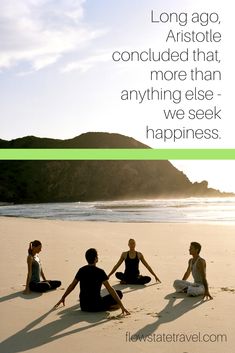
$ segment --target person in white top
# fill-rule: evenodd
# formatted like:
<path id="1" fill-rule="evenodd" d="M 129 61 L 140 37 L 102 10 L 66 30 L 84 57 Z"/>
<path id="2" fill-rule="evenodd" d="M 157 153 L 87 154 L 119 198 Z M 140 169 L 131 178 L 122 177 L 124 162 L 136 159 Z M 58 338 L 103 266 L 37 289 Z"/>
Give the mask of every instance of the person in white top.
<path id="1" fill-rule="evenodd" d="M 192 258 L 190 258 L 188 263 L 188 267 L 182 279 L 183 280 L 175 280 L 173 285 L 177 292 L 182 292 L 187 293 L 188 296 L 196 296 L 203 295 L 203 298 L 209 299 L 213 299 L 209 291 L 208 283 L 206 277 L 206 261 L 199 256 L 201 249 L 201 244 L 195 242 L 191 242 L 189 250 L 190 255 L 192 255 Z M 194 278 L 194 283 L 186 281 L 192 272 L 193 280 Z"/>

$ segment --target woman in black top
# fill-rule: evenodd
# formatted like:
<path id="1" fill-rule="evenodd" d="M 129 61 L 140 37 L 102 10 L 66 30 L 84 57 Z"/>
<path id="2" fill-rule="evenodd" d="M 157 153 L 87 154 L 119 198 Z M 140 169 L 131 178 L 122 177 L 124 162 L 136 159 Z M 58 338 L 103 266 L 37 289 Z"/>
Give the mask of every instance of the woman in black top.
<path id="1" fill-rule="evenodd" d="M 139 268 L 139 262 L 141 261 L 144 265 L 155 278 L 156 282 L 162 283 L 149 265 L 144 258 L 143 254 L 135 250 L 136 243 L 134 239 L 129 239 L 128 245 L 130 250 L 122 253 L 120 259 L 109 274 L 109 278 L 119 267 L 125 260 L 125 269 L 124 273 L 118 272 L 114 275 L 121 281 L 120 284 L 145 284 L 151 282 L 151 278 L 148 276 L 144 276 L 140 275 Z"/>
<path id="2" fill-rule="evenodd" d="M 27 263 L 28 267 L 28 271 L 26 283 L 26 287 L 24 291 L 24 294 L 29 294 L 31 290 L 32 291 L 39 292 L 45 292 L 49 290 L 55 289 L 61 285 L 61 282 L 56 280 L 47 280 L 42 269 L 41 263 L 40 259 L 38 255 L 42 248 L 42 244 L 39 240 L 35 240 L 31 242 L 30 241 L 28 252 Z M 41 280 L 41 276 L 43 280 L 42 282 Z"/>

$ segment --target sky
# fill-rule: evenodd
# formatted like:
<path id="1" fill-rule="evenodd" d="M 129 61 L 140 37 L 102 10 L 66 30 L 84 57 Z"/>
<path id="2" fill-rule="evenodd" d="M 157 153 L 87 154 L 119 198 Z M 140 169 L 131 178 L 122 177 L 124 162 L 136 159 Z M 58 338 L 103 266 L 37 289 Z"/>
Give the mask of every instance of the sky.
<path id="1" fill-rule="evenodd" d="M 234 21 L 232 13 L 226 13 L 218 0 L 198 1 L 195 5 L 193 1 L 153 0 L 122 0 L 116 1 L 102 0 L 0 0 L 0 7 L 0 124 L 0 138 L 8 140 L 29 135 L 65 139 L 74 137 L 89 131 L 103 131 L 119 133 L 132 137 L 154 148 L 234 148 L 233 123 L 233 91 L 231 87 L 234 77 L 233 65 L 234 53 L 231 25 Z M 220 25 L 212 23 L 205 27 L 199 23 L 193 26 L 198 31 L 215 30 L 219 29 L 223 36 L 222 43 L 215 45 L 203 43 L 199 46 L 203 50 L 219 50 L 221 63 L 204 63 L 204 69 L 222 70 L 222 80 L 211 82 L 184 82 L 180 81 L 158 82 L 149 80 L 149 71 L 154 70 L 189 70 L 195 65 L 190 62 L 160 63 L 116 62 L 112 60 L 112 54 L 116 51 L 142 51 L 151 48 L 156 51 L 169 49 L 181 51 L 197 47 L 191 43 L 165 43 L 165 37 L 169 30 L 180 31 L 189 31 L 193 29 L 189 23 L 186 27 L 174 22 L 157 24 L 150 21 L 152 9 L 158 17 L 160 13 L 188 13 L 188 19 L 193 12 L 208 13 L 219 13 Z M 235 161 L 172 161 L 176 167 L 184 171 L 192 181 L 209 180 L 209 186 L 226 191 L 235 191 Z M 211 89 L 220 94 L 211 102 L 185 102 L 175 103 L 170 100 L 147 101 L 141 104 L 137 101 L 121 101 L 121 91 L 133 89 L 143 91 L 153 86 L 156 89 L 185 90 L 189 88 Z M 166 140 L 146 138 L 146 126 L 155 129 L 206 128 L 219 130 L 220 139 L 200 140 Z M 164 119 L 163 109 L 215 109 L 222 109 L 221 118 L 185 121 Z"/>

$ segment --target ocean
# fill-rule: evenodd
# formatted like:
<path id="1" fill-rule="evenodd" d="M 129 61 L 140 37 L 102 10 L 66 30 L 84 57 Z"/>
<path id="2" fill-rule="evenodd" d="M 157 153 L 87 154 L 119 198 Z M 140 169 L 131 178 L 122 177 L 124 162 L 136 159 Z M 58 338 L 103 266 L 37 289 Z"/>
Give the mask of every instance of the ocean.
<path id="1" fill-rule="evenodd" d="M 62 203 L 27 204 L 15 205 L 0 205 L 0 216 L 19 217 L 43 219 L 63 220 L 84 221 L 126 222 L 159 222 L 166 223 L 170 222 L 185 223 L 205 223 L 228 224 L 235 224 L 235 197 L 227 198 L 193 198 L 171 199 L 136 200 L 114 201 L 80 202 Z"/>

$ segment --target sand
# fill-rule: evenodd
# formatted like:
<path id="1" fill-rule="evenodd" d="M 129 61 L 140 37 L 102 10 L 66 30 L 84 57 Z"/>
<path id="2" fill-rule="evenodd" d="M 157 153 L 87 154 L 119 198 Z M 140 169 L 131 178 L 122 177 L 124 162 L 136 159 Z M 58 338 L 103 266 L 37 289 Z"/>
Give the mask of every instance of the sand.
<path id="1" fill-rule="evenodd" d="M 0 222 L 1 246 L 1 279 L 0 300 L 1 310 L 0 353 L 31 352 L 56 352 L 60 353 L 87 352 L 113 352 L 196 353 L 233 353 L 235 344 L 235 322 L 234 318 L 235 306 L 235 226 L 192 224 L 157 224 L 51 221 L 1 217 Z M 66 306 L 53 310 L 53 308 L 73 279 L 79 267 L 85 264 L 84 252 L 89 247 L 97 248 L 99 255 L 99 266 L 108 273 L 119 258 L 122 251 L 127 250 L 127 243 L 130 236 L 136 239 L 137 247 L 162 281 L 162 285 L 153 282 L 146 286 L 124 286 L 119 284 L 113 274 L 109 282 L 117 289 L 123 290 L 124 294 L 123 303 L 130 312 L 131 316 L 121 317 L 120 310 L 109 313 L 85 313 L 80 311 L 78 298 L 79 286 L 66 298 Z M 172 285 L 174 279 L 181 278 L 186 269 L 189 257 L 188 250 L 190 241 L 199 241 L 203 245 L 201 256 L 207 260 L 207 276 L 213 300 L 203 301 L 199 298 L 189 298 L 181 294 L 175 294 Z M 23 295 L 27 269 L 26 262 L 28 242 L 35 239 L 41 240 L 43 247 L 40 256 L 47 279 L 60 279 L 63 286 L 55 291 L 42 294 Z M 147 269 L 141 264 L 141 274 L 148 274 Z M 136 341 L 137 334 L 142 340 Z"/>

